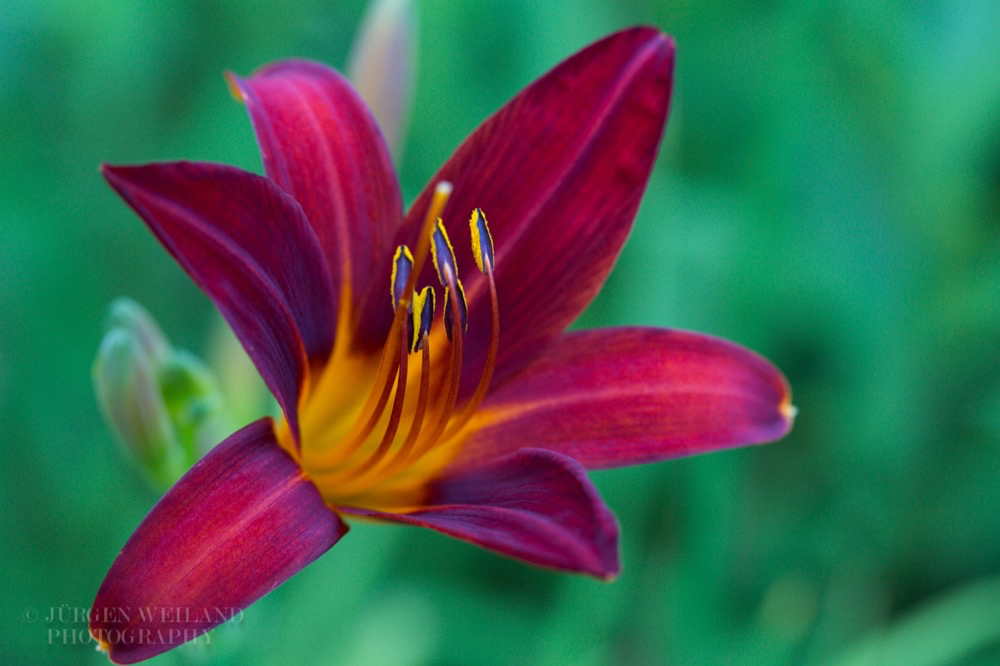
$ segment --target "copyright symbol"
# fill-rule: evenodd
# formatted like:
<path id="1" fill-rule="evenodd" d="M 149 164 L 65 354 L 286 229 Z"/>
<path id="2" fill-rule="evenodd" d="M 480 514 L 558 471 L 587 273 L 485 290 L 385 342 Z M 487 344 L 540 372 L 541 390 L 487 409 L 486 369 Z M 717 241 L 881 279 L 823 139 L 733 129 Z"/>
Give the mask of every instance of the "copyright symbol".
<path id="1" fill-rule="evenodd" d="M 36 622 L 38 618 L 38 612 L 36 608 L 29 607 L 24 610 L 23 615 L 26 622 L 32 623 Z"/>

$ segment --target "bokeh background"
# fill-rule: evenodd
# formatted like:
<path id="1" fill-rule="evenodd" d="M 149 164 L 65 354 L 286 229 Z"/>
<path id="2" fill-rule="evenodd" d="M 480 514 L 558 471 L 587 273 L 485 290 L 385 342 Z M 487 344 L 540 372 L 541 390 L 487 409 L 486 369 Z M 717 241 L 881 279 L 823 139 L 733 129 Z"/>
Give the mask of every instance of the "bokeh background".
<path id="1" fill-rule="evenodd" d="M 900 664 L 1000 663 L 1000 94 L 1000 6 L 997 2 L 638 0 L 419 0 L 418 84 L 400 181 L 410 199 L 469 130 L 524 85 L 579 47 L 622 26 L 650 22 L 675 35 L 678 46 L 675 100 L 662 151 L 635 228 L 610 281 L 579 325 L 642 324 L 689 328 L 730 338 L 764 353 L 788 374 L 800 413 L 793 433 L 781 443 L 592 475 L 622 524 L 623 575 L 611 584 L 533 569 L 426 531 L 359 524 L 336 548 L 203 644 L 167 654 L 157 664 L 705 664 L 709 663 Z M 1 663 L 102 664 L 78 619 L 48 621 L 50 610 L 86 609 L 118 549 L 156 499 L 116 447 L 92 399 L 90 368 L 111 299 L 126 294 L 145 303 L 177 345 L 207 356 L 217 315 L 98 174 L 97 165 L 192 157 L 262 170 L 245 110 L 230 98 L 220 74 L 228 68 L 244 74 L 273 59 L 300 55 L 344 66 L 364 2 L 31 0 L 0 5 L 0 651 Z"/>

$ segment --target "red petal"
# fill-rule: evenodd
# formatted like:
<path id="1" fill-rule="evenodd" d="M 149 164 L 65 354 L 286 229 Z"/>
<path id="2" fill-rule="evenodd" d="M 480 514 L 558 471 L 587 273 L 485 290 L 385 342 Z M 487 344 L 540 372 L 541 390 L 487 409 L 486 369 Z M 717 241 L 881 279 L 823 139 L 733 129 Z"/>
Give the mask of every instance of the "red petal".
<path id="1" fill-rule="evenodd" d="M 619 572 L 617 524 L 613 515 L 603 502 L 578 462 L 552 451 L 524 449 L 504 458 L 491 461 L 482 467 L 442 479 L 433 486 L 427 506 L 411 513 L 397 514 L 358 509 L 344 508 L 345 512 L 429 528 L 502 554 L 542 566 L 608 578 Z"/>
<path id="2" fill-rule="evenodd" d="M 199 286 L 207 293 L 233 328 L 282 407 L 293 429 L 297 429 L 295 412 L 308 358 L 321 362 L 330 352 L 333 340 L 334 314 L 326 271 L 315 235 L 310 229 L 299 205 L 265 178 L 229 166 L 179 162 L 130 167 L 103 167 L 105 178 L 135 210 Z"/>
<path id="3" fill-rule="evenodd" d="M 360 310 L 370 295 L 376 306 L 392 315 L 386 296 L 392 259 L 391 242 L 402 221 L 401 196 L 388 150 L 371 113 L 347 80 L 334 70 L 317 63 L 295 60 L 268 65 L 247 79 L 232 78 L 246 103 L 259 143 L 267 175 L 301 204 L 323 247 L 337 298 L 345 282 L 350 287 L 354 311 Z M 382 339 L 370 340 L 361 336 L 357 341 L 381 344 Z"/>
<path id="4" fill-rule="evenodd" d="M 488 219 L 495 245 L 497 287 L 503 325 L 495 381 L 501 381 L 526 363 L 532 353 L 571 323 L 601 288 L 629 232 L 653 164 L 666 119 L 672 83 L 674 47 L 671 39 L 652 28 L 635 28 L 612 35 L 577 53 L 521 92 L 473 133 L 436 175 L 408 213 L 407 232 L 412 234 L 425 213 L 434 184 L 442 180 L 452 181 L 455 189 L 443 215 L 450 236 L 460 256 L 461 277 L 469 300 L 470 332 L 466 342 L 463 393 L 474 389 L 488 348 L 491 313 L 486 282 L 469 256 L 470 234 L 467 220 L 475 207 L 481 208 Z"/>
<path id="5" fill-rule="evenodd" d="M 552 449 L 580 461 L 588 469 L 628 465 L 685 456 L 723 448 L 771 441 L 786 435 L 792 424 L 789 388 L 782 374 L 762 357 L 733 343 L 700 334 L 658 329 L 628 328 L 570 332 L 550 345 L 536 361 L 485 401 L 469 427 L 473 430 L 457 464 L 461 466 L 508 453 L 524 446 Z"/>
<path id="6" fill-rule="evenodd" d="M 335 544 L 348 528 L 326 504 L 292 459 L 277 444 L 270 419 L 262 419 L 230 436 L 197 464 L 155 505 L 116 558 L 93 603 L 90 628 L 95 638 L 108 644 L 111 659 L 117 663 L 133 663 L 156 655 L 192 639 L 239 612 L 281 584 Z"/>

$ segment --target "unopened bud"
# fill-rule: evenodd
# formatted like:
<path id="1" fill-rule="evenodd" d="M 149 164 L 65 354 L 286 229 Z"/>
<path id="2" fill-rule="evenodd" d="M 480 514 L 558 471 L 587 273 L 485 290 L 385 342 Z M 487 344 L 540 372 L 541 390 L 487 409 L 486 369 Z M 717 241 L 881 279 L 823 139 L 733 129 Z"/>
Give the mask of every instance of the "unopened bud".
<path id="1" fill-rule="evenodd" d="M 144 355 L 158 363 L 162 362 L 170 351 L 170 345 L 160 327 L 148 312 L 134 300 L 127 298 L 118 298 L 111 305 L 108 317 L 108 330 L 123 329 L 142 348 Z"/>
<path id="2" fill-rule="evenodd" d="M 372 0 L 356 37 L 347 69 L 348 75 L 358 91 L 371 110 L 383 133 L 390 151 L 398 161 L 400 155 L 410 111 L 415 74 L 417 22 L 411 0 Z"/>
<path id="3" fill-rule="evenodd" d="M 96 397 L 106 420 L 127 454 L 138 465 L 152 485 L 163 491 L 175 481 L 217 440 L 222 402 L 212 374 L 202 362 L 187 352 L 173 349 L 152 317 L 134 301 L 122 299 L 112 304 L 109 329 L 100 346 L 93 368 L 93 375 Z"/>
<path id="4" fill-rule="evenodd" d="M 176 436 L 159 385 L 155 360 L 134 333 L 125 328 L 112 328 L 101 343 L 93 368 L 93 378 L 97 399 L 107 422 L 128 454 L 150 478 L 154 485 L 166 487 L 183 471 L 183 457 L 175 448 Z"/>

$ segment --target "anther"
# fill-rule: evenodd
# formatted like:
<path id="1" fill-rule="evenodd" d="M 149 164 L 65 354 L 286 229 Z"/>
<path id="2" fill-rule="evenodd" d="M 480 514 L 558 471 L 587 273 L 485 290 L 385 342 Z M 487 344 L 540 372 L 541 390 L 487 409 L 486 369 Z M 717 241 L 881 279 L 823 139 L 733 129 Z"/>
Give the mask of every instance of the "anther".
<path id="1" fill-rule="evenodd" d="M 414 262 L 413 257 L 408 248 L 404 245 L 400 245 L 397 249 L 393 257 L 391 278 L 391 294 L 393 310 L 395 311 L 406 294 L 408 284 L 412 271 Z"/>
<path id="2" fill-rule="evenodd" d="M 456 279 L 458 275 L 455 258 L 454 251 L 442 221 L 439 217 L 431 236 L 431 248 L 433 263 L 442 284 L 449 287 Z"/>
<path id="3" fill-rule="evenodd" d="M 471 242 L 473 255 L 478 268 L 483 273 L 487 273 L 487 264 L 491 271 L 494 265 L 494 248 L 492 238 L 488 226 L 486 218 L 481 209 L 475 208 L 470 219 Z"/>
<path id="4" fill-rule="evenodd" d="M 447 439 L 453 436 L 467 424 L 485 397 L 494 371 L 497 357 L 499 340 L 499 310 L 494 273 L 494 256 L 492 239 L 484 215 L 478 207 L 471 216 L 470 223 L 472 250 L 479 269 L 485 274 L 489 290 L 491 311 L 491 335 L 483 371 L 476 389 L 464 408 L 461 415 L 452 421 L 442 439 Z"/>
<path id="5" fill-rule="evenodd" d="M 431 328 L 435 311 L 435 293 L 432 287 L 426 286 L 414 296 L 412 321 L 413 337 L 410 348 L 411 352 L 420 351 Z"/>

